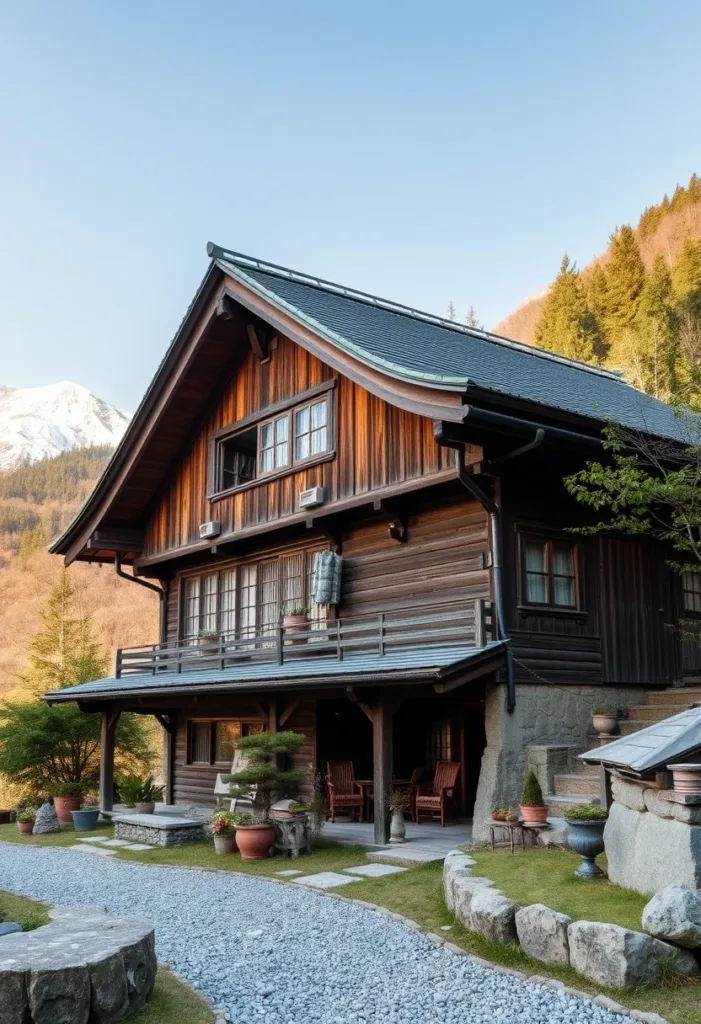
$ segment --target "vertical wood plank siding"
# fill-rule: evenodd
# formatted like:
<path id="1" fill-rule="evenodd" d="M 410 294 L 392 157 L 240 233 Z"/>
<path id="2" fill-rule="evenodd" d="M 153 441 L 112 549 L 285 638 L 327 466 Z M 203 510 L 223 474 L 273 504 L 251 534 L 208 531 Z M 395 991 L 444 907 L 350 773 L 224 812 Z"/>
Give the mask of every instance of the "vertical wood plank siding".
<path id="1" fill-rule="evenodd" d="M 209 435 L 276 402 L 287 399 L 335 376 L 329 367 L 284 337 L 280 337 L 268 363 L 261 364 L 251 352 L 215 403 L 210 415 L 169 477 L 146 524 L 145 556 L 155 556 L 198 541 L 198 524 L 216 518 L 221 522 L 223 534 L 282 518 L 297 512 L 297 492 L 316 485 L 326 487 L 329 502 L 359 495 L 376 488 L 430 475 L 452 466 L 452 453 L 434 443 L 430 421 L 387 404 L 346 378 L 340 377 L 334 390 L 336 458 L 211 502 L 206 499 L 208 488 Z"/>

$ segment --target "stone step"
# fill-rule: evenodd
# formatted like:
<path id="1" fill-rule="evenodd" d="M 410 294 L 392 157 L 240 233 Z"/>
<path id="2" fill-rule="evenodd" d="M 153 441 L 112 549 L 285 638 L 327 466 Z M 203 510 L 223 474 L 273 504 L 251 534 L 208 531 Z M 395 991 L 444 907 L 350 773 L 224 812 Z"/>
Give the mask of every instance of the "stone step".
<path id="1" fill-rule="evenodd" d="M 569 795 L 549 794 L 544 797 L 545 802 L 549 809 L 550 815 L 559 817 L 563 816 L 565 811 L 573 808 L 591 804 L 600 805 L 600 796 L 592 797 L 571 794 Z"/>
<path id="2" fill-rule="evenodd" d="M 598 778 L 598 774 L 599 770 L 597 765 L 592 765 L 578 759 L 573 762 L 572 771 L 578 775 L 583 776 L 593 776 Z M 591 744 L 592 748 L 595 744 L 594 742 Z"/>
<path id="3" fill-rule="evenodd" d="M 659 691 L 648 691 L 646 695 L 648 706 L 661 705 L 673 706 L 677 708 L 685 708 L 695 703 L 701 702 L 701 688 L 695 687 L 681 687 L 677 688 L 670 688 Z"/>
<path id="4" fill-rule="evenodd" d="M 576 774 L 558 774 L 554 776 L 554 785 L 555 795 L 560 796 L 575 796 L 598 797 L 600 790 L 598 775 L 594 775 Z"/>
<path id="5" fill-rule="evenodd" d="M 649 722 L 656 722 L 679 713 L 684 709 L 678 705 L 672 704 L 655 704 L 647 705 L 631 706 L 628 709 L 631 718 L 638 720 L 645 720 Z"/>
<path id="6" fill-rule="evenodd" d="M 619 721 L 620 735 L 623 736 L 630 735 L 644 728 L 648 727 L 653 724 L 650 720 L 632 719 Z"/>

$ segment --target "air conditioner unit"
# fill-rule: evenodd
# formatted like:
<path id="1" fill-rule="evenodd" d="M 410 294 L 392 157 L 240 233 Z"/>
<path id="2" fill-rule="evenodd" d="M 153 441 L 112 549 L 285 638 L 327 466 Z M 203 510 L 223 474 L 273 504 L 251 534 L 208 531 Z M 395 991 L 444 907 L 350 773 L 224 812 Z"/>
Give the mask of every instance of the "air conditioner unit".
<path id="1" fill-rule="evenodd" d="M 202 539 L 207 539 L 214 538 L 220 535 L 221 531 L 221 523 L 218 521 L 211 521 L 200 524 L 199 529 L 199 537 Z"/>
<path id="2" fill-rule="evenodd" d="M 299 492 L 299 504 L 301 508 L 309 508 L 318 506 L 324 504 L 326 500 L 326 493 L 324 487 L 313 487 Z"/>

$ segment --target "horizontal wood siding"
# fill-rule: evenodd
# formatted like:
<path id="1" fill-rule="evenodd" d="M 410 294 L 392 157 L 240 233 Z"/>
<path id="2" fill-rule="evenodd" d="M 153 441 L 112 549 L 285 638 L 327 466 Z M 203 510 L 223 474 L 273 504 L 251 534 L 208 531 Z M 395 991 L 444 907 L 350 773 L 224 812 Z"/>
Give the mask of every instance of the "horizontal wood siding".
<path id="1" fill-rule="evenodd" d="M 529 683 L 546 682 L 596 685 L 602 681 L 601 646 L 599 637 L 574 636 L 559 632 L 549 633 L 539 630 L 534 632 L 524 631 L 512 631 L 511 636 L 515 665 L 515 675 L 517 682 Z"/>
<path id="2" fill-rule="evenodd" d="M 175 746 L 174 769 L 174 799 L 177 804 L 194 804 L 214 807 L 217 801 L 213 793 L 217 774 L 227 772 L 223 766 L 187 765 L 187 720 L 201 718 L 240 718 L 264 721 L 261 715 L 259 704 L 267 708 L 271 695 L 266 693 L 257 695 L 256 699 L 226 695 L 219 698 L 204 698 L 193 704 L 189 711 L 179 711 Z M 316 700 L 304 697 L 283 727 L 305 735 L 305 743 L 292 759 L 293 767 L 303 770 L 311 777 L 316 769 Z M 278 714 L 282 712 L 293 697 L 287 695 L 277 699 Z M 308 795 L 310 787 L 305 785 L 302 790 L 302 795 Z"/>
<path id="3" fill-rule="evenodd" d="M 172 467 L 146 524 L 144 555 L 155 556 L 198 542 L 199 524 L 215 518 L 221 522 L 223 534 L 279 520 L 298 512 L 298 491 L 318 485 L 327 489 L 327 507 L 335 501 L 354 497 L 379 488 L 433 475 L 452 466 L 452 452 L 437 445 L 433 437 L 431 421 L 391 406 L 346 378 L 339 377 L 333 392 L 336 458 L 257 485 L 212 502 L 207 500 L 208 482 L 209 440 L 211 434 L 280 401 L 285 400 L 334 377 L 332 369 L 286 338 L 280 337 L 268 363 L 260 363 L 251 352 L 215 401 L 212 409 L 177 464 Z"/>

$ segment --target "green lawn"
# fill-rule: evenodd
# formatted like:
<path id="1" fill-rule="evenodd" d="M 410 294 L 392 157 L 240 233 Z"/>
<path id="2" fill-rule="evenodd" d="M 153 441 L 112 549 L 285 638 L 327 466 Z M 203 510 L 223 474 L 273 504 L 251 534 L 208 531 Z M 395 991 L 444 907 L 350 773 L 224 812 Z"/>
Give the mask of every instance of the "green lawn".
<path id="1" fill-rule="evenodd" d="M 491 878 L 499 888 L 523 905 L 541 901 L 576 918 L 610 921 L 640 931 L 640 917 L 646 898 L 603 881 L 585 882 L 571 876 L 581 858 L 567 851 L 541 849 L 515 852 L 471 851 L 477 862 L 474 874 Z M 401 873 L 353 883 L 338 890 L 344 896 L 375 903 L 417 921 L 427 931 L 435 932 L 481 958 L 531 974 L 547 975 L 595 996 L 600 990 L 568 968 L 552 968 L 529 959 L 517 948 L 490 943 L 473 934 L 454 921 L 444 905 L 442 894 L 442 864 L 422 865 Z M 145 863 L 171 864 L 186 867 L 215 868 L 253 875 L 272 876 L 291 865 L 309 873 L 337 869 L 368 862 L 365 847 L 349 847 L 322 841 L 310 857 L 303 856 L 291 862 L 280 858 L 246 862 L 238 855 L 216 856 L 211 843 L 205 842 L 142 853 L 118 849 L 117 858 Z M 629 1008 L 658 1012 L 672 1024 L 701 1024 L 701 985 L 687 980 L 652 989 L 608 993 Z M 211 1023 L 212 1017 L 175 979 L 159 971 L 159 981 L 152 1005 L 133 1019 L 141 1024 L 169 1024 L 184 1019 L 185 998 L 194 1000 L 187 1024 Z M 73 845 L 78 837 L 70 827 L 59 835 L 43 837 L 20 837 L 14 825 L 0 825 L 0 840 L 31 845 Z M 79 833 L 83 836 L 113 834 L 108 824 L 95 833 Z M 452 930 L 442 933 L 440 928 L 449 924 Z M 169 997 L 168 985 L 174 986 Z"/>
<path id="2" fill-rule="evenodd" d="M 213 1024 L 215 1019 L 213 1014 L 205 1004 L 186 986 L 167 970 L 159 969 L 151 1000 L 146 1006 L 129 1018 L 130 1024 L 135 1021 L 139 1024 L 175 1024 L 186 1019 L 189 1024 Z M 22 924 L 24 930 L 30 930 L 49 922 L 48 905 L 12 893 L 0 891 L 0 919 L 15 921 Z"/>

